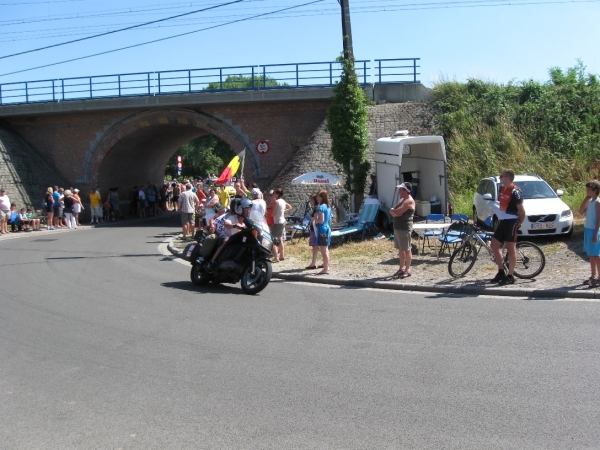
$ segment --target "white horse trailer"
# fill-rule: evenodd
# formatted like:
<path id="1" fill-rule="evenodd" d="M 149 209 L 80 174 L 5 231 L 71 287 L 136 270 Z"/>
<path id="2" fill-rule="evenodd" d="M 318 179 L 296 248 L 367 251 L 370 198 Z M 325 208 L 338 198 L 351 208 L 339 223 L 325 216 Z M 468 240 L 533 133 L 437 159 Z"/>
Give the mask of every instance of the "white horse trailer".
<path id="1" fill-rule="evenodd" d="M 378 198 L 381 203 L 380 216 L 379 220 L 383 227 L 388 228 L 393 221 L 389 211 L 399 200 L 396 185 L 408 181 L 414 183 L 415 200 L 417 204 L 417 215 L 424 216 L 431 212 L 447 213 L 448 190 L 447 185 L 447 165 L 445 145 L 443 136 L 409 136 L 407 131 L 396 132 L 392 137 L 381 138 L 376 141 L 374 159 L 376 167 Z"/>

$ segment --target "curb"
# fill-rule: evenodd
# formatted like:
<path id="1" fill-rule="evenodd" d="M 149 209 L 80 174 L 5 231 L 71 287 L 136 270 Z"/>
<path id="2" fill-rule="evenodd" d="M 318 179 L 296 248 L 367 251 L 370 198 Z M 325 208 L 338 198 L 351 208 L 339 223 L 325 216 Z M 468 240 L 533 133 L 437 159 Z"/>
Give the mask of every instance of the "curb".
<path id="1" fill-rule="evenodd" d="M 469 286 L 441 286 L 421 285 L 405 283 L 395 283 L 383 281 L 357 280 L 334 278 L 325 278 L 308 275 L 289 274 L 280 272 L 273 272 L 273 277 L 284 280 L 305 282 L 317 284 L 366 288 L 371 288 L 404 291 L 438 293 L 472 295 L 486 295 L 510 297 L 545 298 L 567 298 L 595 300 L 600 298 L 600 291 L 591 290 L 585 291 L 580 291 L 553 289 L 503 289 L 491 287 Z M 171 239 L 166 247 L 175 257 L 182 257 L 182 252 L 173 247 Z"/>

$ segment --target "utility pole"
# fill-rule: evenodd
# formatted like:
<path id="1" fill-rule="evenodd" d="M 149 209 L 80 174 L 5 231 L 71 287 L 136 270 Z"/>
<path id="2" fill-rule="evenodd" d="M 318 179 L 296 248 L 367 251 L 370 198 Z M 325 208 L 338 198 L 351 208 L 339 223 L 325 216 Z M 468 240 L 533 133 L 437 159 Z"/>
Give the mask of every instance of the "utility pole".
<path id="1" fill-rule="evenodd" d="M 352 37 L 350 15 L 349 0 L 338 0 L 341 6 L 342 18 L 343 49 L 344 59 L 350 58 L 353 59 L 353 50 Z"/>

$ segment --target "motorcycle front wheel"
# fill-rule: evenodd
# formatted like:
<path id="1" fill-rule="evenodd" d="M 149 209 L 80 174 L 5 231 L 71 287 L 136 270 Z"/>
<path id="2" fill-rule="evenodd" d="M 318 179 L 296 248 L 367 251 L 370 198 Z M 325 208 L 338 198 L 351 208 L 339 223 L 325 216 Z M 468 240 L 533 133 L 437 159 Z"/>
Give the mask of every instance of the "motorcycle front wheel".
<path id="1" fill-rule="evenodd" d="M 207 285 L 211 279 L 211 275 L 207 272 L 202 269 L 200 264 L 194 264 L 191 270 L 190 277 L 193 284 L 198 286 Z"/>
<path id="2" fill-rule="evenodd" d="M 272 266 L 270 261 L 262 259 L 255 262 L 255 270 L 253 274 L 251 265 L 245 268 L 241 278 L 241 287 L 245 294 L 252 295 L 256 294 L 264 289 L 270 281 L 272 274 Z"/>

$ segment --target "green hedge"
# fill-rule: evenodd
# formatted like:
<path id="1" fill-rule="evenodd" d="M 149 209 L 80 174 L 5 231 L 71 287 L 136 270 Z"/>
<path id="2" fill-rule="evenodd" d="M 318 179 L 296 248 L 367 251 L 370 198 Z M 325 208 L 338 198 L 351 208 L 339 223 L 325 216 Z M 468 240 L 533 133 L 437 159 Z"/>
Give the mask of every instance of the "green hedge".
<path id="1" fill-rule="evenodd" d="M 459 203 L 461 197 L 465 200 L 473 195 L 480 178 L 499 173 L 504 168 L 512 168 L 518 173 L 537 173 L 546 179 L 553 187 L 564 189 L 572 196 L 588 179 L 597 178 L 600 155 L 600 83 L 597 75 L 586 74 L 585 67 L 580 63 L 576 66 L 565 71 L 555 67 L 549 71 L 550 81 L 543 83 L 531 80 L 504 85 L 472 79 L 465 83 L 447 81 L 438 84 L 432 89 L 437 110 L 436 121 L 438 132 L 444 135 L 447 144 L 449 173 L 449 185 L 452 197 Z"/>

